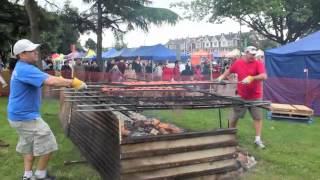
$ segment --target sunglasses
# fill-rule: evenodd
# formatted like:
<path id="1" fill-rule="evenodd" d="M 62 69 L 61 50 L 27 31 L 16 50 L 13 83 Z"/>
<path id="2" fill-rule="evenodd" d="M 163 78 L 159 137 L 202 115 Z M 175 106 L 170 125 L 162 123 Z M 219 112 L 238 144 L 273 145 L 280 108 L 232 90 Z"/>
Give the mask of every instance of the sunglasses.
<path id="1" fill-rule="evenodd" d="M 38 51 L 34 50 L 32 51 L 23 51 L 26 53 L 34 53 L 38 54 Z"/>

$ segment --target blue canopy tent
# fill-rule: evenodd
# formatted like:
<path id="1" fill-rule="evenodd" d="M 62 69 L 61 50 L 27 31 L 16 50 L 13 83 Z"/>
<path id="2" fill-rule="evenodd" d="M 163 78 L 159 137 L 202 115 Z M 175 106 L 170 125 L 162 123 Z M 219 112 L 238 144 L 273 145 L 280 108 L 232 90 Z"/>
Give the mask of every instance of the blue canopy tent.
<path id="1" fill-rule="evenodd" d="M 111 49 L 102 53 L 102 58 L 104 58 L 105 59 L 110 57 L 114 54 L 118 52 L 115 48 L 111 48 Z"/>
<path id="2" fill-rule="evenodd" d="M 67 59 L 75 59 L 84 57 L 86 54 L 85 52 L 80 52 L 77 51 L 73 52 L 67 55 L 66 56 Z"/>
<path id="3" fill-rule="evenodd" d="M 188 61 L 186 60 L 190 59 L 190 54 L 185 53 L 181 53 L 180 57 L 182 61 Z"/>
<path id="4" fill-rule="evenodd" d="M 107 58 L 126 58 L 131 57 L 132 52 L 135 51 L 136 48 L 124 48 L 114 53 Z"/>
<path id="5" fill-rule="evenodd" d="M 132 56 L 130 55 L 138 48 L 124 48 L 121 53 L 120 56 L 121 57 L 127 58 Z"/>
<path id="6" fill-rule="evenodd" d="M 136 49 L 131 55 L 133 57 L 138 57 L 138 56 L 144 59 L 146 59 L 156 61 L 165 61 L 163 60 L 175 61 L 177 58 L 176 52 L 160 44 L 156 44 L 158 45 L 150 46 L 142 46 Z M 181 57 L 182 59 L 186 59 L 189 57 L 186 55 L 182 55 Z"/>
<path id="7" fill-rule="evenodd" d="M 320 38 L 320 31 L 312 34 L 295 42 L 290 43 L 281 47 L 268 50 L 265 53 L 265 61 L 268 78 L 264 84 L 264 99 L 279 103 L 300 104 L 304 104 L 310 107 L 314 110 L 316 115 L 320 115 L 320 44 L 319 46 Z"/>
<path id="8" fill-rule="evenodd" d="M 221 55 L 217 52 L 213 52 L 212 56 L 213 54 L 213 59 L 220 58 L 221 58 Z"/>
<path id="9" fill-rule="evenodd" d="M 139 46 L 141 47 L 136 48 L 133 52 L 128 55 L 131 57 L 139 57 L 137 56 L 145 58 L 147 54 L 148 51 L 154 47 L 155 46 Z"/>
<path id="10" fill-rule="evenodd" d="M 175 51 L 168 48 L 160 44 L 152 46 L 142 46 L 138 48 L 124 48 L 111 54 L 111 53 L 105 58 L 127 58 L 125 59 L 131 58 L 135 58 L 140 57 L 144 59 L 152 60 L 157 61 L 163 61 L 165 60 L 174 61 L 177 59 Z M 190 56 L 186 54 L 182 53 L 181 56 L 181 60 L 186 60 L 191 57 Z"/>

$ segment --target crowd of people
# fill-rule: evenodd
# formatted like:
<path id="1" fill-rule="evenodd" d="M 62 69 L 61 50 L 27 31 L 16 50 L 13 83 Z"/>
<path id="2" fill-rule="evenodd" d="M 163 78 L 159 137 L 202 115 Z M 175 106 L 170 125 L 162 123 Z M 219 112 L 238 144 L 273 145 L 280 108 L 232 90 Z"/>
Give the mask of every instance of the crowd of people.
<path id="1" fill-rule="evenodd" d="M 174 65 L 167 62 L 168 61 L 158 62 L 154 62 L 150 60 L 141 60 L 138 58 L 134 60 L 126 60 L 120 59 L 114 60 L 107 60 L 105 63 L 103 68 L 99 67 L 96 61 L 84 61 L 76 58 L 74 65 L 69 64 L 72 61 L 65 61 L 60 71 L 62 76 L 66 78 L 76 77 L 87 82 L 93 82 L 104 81 L 109 82 L 132 81 L 172 81 L 201 80 L 209 80 L 218 77 L 222 70 L 223 65 L 219 64 L 214 64 L 210 67 L 209 61 L 204 61 L 198 65 L 192 65 L 190 61 L 183 63 L 179 61 L 175 61 Z M 52 69 L 47 70 L 52 72 Z M 212 78 L 209 78 L 211 74 Z"/>
<path id="2" fill-rule="evenodd" d="M 210 67 L 209 60 L 202 61 L 201 64 L 191 64 L 190 59 L 186 62 L 176 61 L 174 63 L 170 63 L 167 61 L 162 61 L 142 60 L 138 58 L 134 60 L 114 59 L 105 60 L 104 67 L 99 66 L 96 61 L 80 59 L 71 60 L 71 59 L 64 60 L 63 63 L 53 61 L 51 57 L 49 56 L 42 60 L 42 70 L 51 75 L 60 75 L 65 78 L 69 78 L 76 77 L 86 82 L 96 82 L 100 81 L 109 82 L 132 81 L 167 81 L 206 80 L 214 79 L 220 75 L 230 64 L 231 60 L 226 60 L 214 61 Z M 12 71 L 15 65 L 16 61 L 15 59 L 9 59 L 9 65 L 5 66 L 0 60 L 0 82 L 3 88 L 8 86 L 7 82 L 2 78 L 1 73 L 5 67 Z"/>

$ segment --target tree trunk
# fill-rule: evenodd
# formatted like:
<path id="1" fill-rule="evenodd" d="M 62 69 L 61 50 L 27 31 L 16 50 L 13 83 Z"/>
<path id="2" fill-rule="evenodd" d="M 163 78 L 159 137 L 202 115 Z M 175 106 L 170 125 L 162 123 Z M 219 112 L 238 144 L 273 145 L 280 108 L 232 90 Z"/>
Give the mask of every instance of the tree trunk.
<path id="1" fill-rule="evenodd" d="M 101 0 L 98 0 L 97 3 L 98 16 L 97 29 L 97 58 L 96 56 L 97 63 L 102 71 L 104 70 L 104 64 L 102 60 L 102 9 Z"/>
<path id="2" fill-rule="evenodd" d="M 39 8 L 35 0 L 25 0 L 25 6 L 28 16 L 30 25 L 31 37 L 31 41 L 35 43 L 40 43 L 40 39 L 39 24 Z M 42 69 L 42 65 L 41 56 L 39 56 L 39 58 L 37 62 L 38 67 L 41 69 Z M 39 55 L 41 54 L 39 51 Z"/>

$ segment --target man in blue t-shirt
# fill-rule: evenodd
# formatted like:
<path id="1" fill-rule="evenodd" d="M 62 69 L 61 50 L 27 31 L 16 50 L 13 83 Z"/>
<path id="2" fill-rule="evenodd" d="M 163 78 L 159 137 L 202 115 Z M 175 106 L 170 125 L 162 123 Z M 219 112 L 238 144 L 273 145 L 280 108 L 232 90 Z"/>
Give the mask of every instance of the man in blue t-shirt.
<path id="1" fill-rule="evenodd" d="M 87 87 L 85 83 L 76 78 L 72 79 L 65 79 L 61 77 L 52 76 L 39 70 L 35 65 L 38 59 L 38 53 L 36 49 L 41 45 L 35 44 L 25 38 L 16 42 L 13 48 L 13 52 L 19 59 L 12 73 L 10 87 L 10 92 L 8 106 L 8 117 L 10 125 L 15 128 L 19 136 L 19 141 L 15 150 L 23 155 L 24 159 L 24 167 L 25 171 L 22 180 L 30 180 L 33 175 L 32 169 L 34 157 L 39 157 L 38 165 L 35 174 L 37 180 L 51 180 L 56 178 L 48 174 L 46 169 L 52 152 L 57 150 L 58 148 L 55 137 L 47 123 L 43 121 L 40 114 L 41 98 L 41 89 L 44 84 L 49 86 L 64 87 L 71 87 L 77 89 L 83 89 Z"/>

